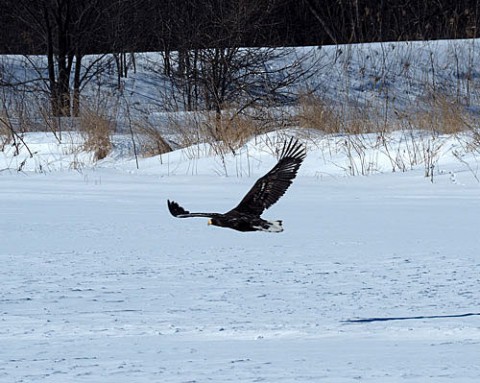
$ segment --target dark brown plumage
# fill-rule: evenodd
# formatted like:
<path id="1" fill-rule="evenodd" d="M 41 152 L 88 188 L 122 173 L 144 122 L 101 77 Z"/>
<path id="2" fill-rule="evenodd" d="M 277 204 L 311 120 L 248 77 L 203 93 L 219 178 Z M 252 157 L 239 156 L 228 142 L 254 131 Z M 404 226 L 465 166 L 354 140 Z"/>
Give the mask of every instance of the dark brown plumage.
<path id="1" fill-rule="evenodd" d="M 278 163 L 265 175 L 259 179 L 236 207 L 224 214 L 218 213 L 191 213 L 183 208 L 177 203 L 173 201 L 168 201 L 168 206 L 170 213 L 174 216 L 179 218 L 200 217 L 210 218 L 209 223 L 216 226 L 225 227 L 240 231 L 262 231 L 279 232 L 283 231 L 282 225 L 282 221 L 269 221 L 265 220 L 260 217 L 263 212 L 279 200 L 283 196 L 295 177 L 306 155 L 304 146 L 296 140 L 291 138 L 288 143 L 285 141 Z"/>

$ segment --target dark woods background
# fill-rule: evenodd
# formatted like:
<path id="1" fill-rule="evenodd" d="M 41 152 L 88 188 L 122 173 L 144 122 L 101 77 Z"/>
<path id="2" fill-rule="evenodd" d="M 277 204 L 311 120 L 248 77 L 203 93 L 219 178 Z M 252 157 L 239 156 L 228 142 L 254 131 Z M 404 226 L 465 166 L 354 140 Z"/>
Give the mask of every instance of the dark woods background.
<path id="1" fill-rule="evenodd" d="M 212 47 L 253 46 L 287 46 L 320 45 L 361 42 L 463 38 L 477 37 L 480 14 L 480 0 L 445 1 L 391 0 L 191 0 L 184 1 L 170 0 L 0 0 L 0 53 L 45 54 L 62 50 L 77 54 L 146 51 L 165 51 Z"/>

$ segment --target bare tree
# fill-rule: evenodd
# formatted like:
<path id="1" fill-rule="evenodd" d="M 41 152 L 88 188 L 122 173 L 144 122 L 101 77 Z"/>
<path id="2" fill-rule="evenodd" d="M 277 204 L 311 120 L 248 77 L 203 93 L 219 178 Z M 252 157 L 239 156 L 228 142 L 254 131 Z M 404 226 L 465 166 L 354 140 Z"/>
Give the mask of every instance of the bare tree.
<path id="1" fill-rule="evenodd" d="M 246 105 L 279 97 L 281 86 L 292 79 L 292 63 L 287 64 L 282 68 L 269 68 L 267 63 L 281 55 L 285 55 L 285 50 L 281 51 L 271 48 L 258 48 L 254 46 L 257 39 L 262 39 L 261 35 L 255 32 L 260 31 L 265 24 L 269 23 L 268 15 L 275 1 L 249 0 L 226 2 L 219 0 L 203 0 L 192 5 L 189 11 L 182 12 L 178 8 L 174 13 L 177 18 L 182 20 L 181 26 L 188 26 L 181 30 L 174 31 L 177 38 L 177 55 L 168 54 L 168 70 L 163 71 L 170 77 L 175 89 L 181 96 L 184 108 L 188 110 L 208 109 L 220 114 L 222 109 L 233 104 Z M 192 18 L 191 11 L 201 3 L 201 12 L 195 13 L 199 18 Z M 252 46 L 244 46 L 247 40 Z"/>
<path id="2" fill-rule="evenodd" d="M 82 61 L 85 55 L 98 38 L 99 27 L 106 8 L 101 0 L 90 0 L 79 2 L 72 0 L 40 0 L 34 3 L 27 0 L 5 0 L 16 4 L 10 8 L 15 10 L 17 16 L 25 29 L 26 34 L 38 34 L 42 39 L 47 61 L 47 73 L 45 79 L 45 84 L 50 96 L 51 109 L 53 116 L 63 116 L 78 115 L 79 101 L 82 84 L 89 78 L 88 74 L 92 68 L 97 68 L 96 63 L 91 63 L 87 66 L 82 66 Z M 37 72 L 43 75 L 43 69 L 36 67 Z"/>

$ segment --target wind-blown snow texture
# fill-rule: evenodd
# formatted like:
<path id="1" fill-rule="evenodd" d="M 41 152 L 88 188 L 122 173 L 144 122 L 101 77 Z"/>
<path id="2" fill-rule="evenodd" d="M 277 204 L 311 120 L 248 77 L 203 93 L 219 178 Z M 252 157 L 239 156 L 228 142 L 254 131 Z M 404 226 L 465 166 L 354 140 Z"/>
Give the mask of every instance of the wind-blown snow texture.
<path id="1" fill-rule="evenodd" d="M 164 176 L 167 164 L 144 162 L 138 172 L 113 169 L 122 163 L 106 162 L 92 170 L 17 174 L 4 171 L 0 174 L 1 247 L 0 256 L 2 288 L 0 294 L 0 382 L 259 382 L 428 382 L 477 382 L 479 375 L 480 325 L 479 306 L 480 244 L 477 225 L 480 214 L 479 183 L 458 161 L 445 164 L 432 183 L 424 178 L 421 168 L 407 173 L 389 173 L 363 177 L 344 177 L 342 172 L 325 174 L 320 153 L 312 149 L 300 174 L 284 197 L 266 213 L 266 219 L 284 219 L 285 233 L 241 233 L 208 226 L 203 219 L 178 220 L 168 215 L 166 198 L 174 198 L 191 210 L 226 211 L 237 203 L 256 179 L 274 165 L 276 157 L 251 150 L 252 159 L 263 158 L 245 177 L 218 177 L 212 162 L 198 162 L 197 176 L 183 174 Z"/>

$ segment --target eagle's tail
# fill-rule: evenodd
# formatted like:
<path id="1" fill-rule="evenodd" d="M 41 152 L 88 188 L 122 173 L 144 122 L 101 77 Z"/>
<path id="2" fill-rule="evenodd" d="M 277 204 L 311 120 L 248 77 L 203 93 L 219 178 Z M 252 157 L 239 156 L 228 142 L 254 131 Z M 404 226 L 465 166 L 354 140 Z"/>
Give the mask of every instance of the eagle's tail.
<path id="1" fill-rule="evenodd" d="M 269 221 L 269 222 L 271 225 L 268 231 L 275 232 L 281 232 L 284 230 L 282 224 L 282 220 L 278 220 L 274 221 Z"/>
<path id="2" fill-rule="evenodd" d="M 282 220 L 277 220 L 273 221 L 265 221 L 265 223 L 260 229 L 261 231 L 270 232 L 281 232 L 284 230 L 282 224 Z"/>

